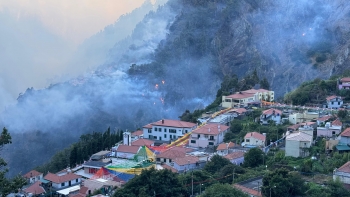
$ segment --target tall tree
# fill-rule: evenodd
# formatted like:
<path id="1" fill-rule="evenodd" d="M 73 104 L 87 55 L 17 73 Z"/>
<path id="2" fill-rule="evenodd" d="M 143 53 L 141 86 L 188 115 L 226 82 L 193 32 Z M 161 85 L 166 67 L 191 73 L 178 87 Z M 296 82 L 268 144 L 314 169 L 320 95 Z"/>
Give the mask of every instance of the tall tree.
<path id="1" fill-rule="evenodd" d="M 5 174 L 9 171 L 6 167 L 7 163 L 6 164 L 5 160 L 0 157 L 0 196 L 6 196 L 12 192 L 17 192 L 17 190 L 21 188 L 26 184 L 26 180 L 22 177 L 19 175 L 15 177 L 12 179 L 7 179 Z M 0 152 L 4 146 L 4 145 L 12 143 L 12 139 L 11 136 L 6 128 L 3 128 L 3 131 L 1 132 L 0 139 Z"/>
<path id="2" fill-rule="evenodd" d="M 239 190 L 235 189 L 235 188 L 228 184 L 221 184 L 217 183 L 219 184 L 215 184 L 207 188 L 204 193 L 199 196 L 202 197 L 239 197 L 248 197 L 248 195 Z"/>
<path id="3" fill-rule="evenodd" d="M 263 164 L 264 159 L 264 155 L 263 151 L 262 151 L 258 148 L 251 148 L 244 156 L 244 166 L 251 167 L 256 167 Z"/>

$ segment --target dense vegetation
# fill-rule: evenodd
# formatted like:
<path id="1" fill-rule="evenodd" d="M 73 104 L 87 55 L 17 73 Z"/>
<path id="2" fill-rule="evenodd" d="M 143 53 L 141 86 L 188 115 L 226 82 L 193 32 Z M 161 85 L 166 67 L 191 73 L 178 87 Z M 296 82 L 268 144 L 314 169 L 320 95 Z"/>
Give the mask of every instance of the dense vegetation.
<path id="1" fill-rule="evenodd" d="M 16 192 L 26 184 L 26 180 L 20 175 L 18 175 L 11 179 L 6 178 L 6 172 L 7 174 L 8 170 L 6 167 L 7 163 L 4 159 L 0 157 L 0 196 L 6 196 L 12 192 Z M 10 134 L 9 133 L 6 128 L 3 128 L 3 129 L 0 135 L 0 152 L 4 146 L 4 145 L 12 143 L 12 139 Z"/>
<path id="2" fill-rule="evenodd" d="M 122 135 L 123 131 L 119 130 L 115 132 L 111 132 L 110 127 L 104 132 L 94 132 L 91 134 L 85 134 L 81 135 L 79 142 L 74 143 L 69 147 L 57 153 L 52 157 L 50 161 L 45 164 L 41 166 L 37 167 L 37 170 L 41 172 L 57 172 L 61 170 L 66 168 L 69 163 L 69 167 L 74 167 L 78 164 L 81 164 L 88 160 L 92 154 L 96 153 L 102 150 L 110 150 L 112 146 L 113 146 L 118 142 L 122 140 Z"/>
<path id="3" fill-rule="evenodd" d="M 331 77 L 327 80 L 316 79 L 312 81 L 302 83 L 298 88 L 291 92 L 286 94 L 284 98 L 284 101 L 289 104 L 298 105 L 304 105 L 321 104 L 325 103 L 326 97 L 335 94 L 344 97 L 345 102 L 350 102 L 350 92 L 345 90 L 337 90 L 337 81 L 341 78 L 350 76 L 350 70 L 346 70 L 342 75 L 335 75 Z"/>

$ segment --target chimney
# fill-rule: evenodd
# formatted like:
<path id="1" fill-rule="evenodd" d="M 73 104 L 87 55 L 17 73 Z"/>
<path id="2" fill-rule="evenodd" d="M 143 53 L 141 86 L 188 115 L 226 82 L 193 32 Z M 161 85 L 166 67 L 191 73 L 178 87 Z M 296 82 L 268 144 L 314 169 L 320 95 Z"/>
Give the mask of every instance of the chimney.
<path id="1" fill-rule="evenodd" d="M 162 119 L 162 124 L 164 124 L 164 119 Z"/>
<path id="2" fill-rule="evenodd" d="M 32 172 L 30 172 L 30 177 L 32 177 Z"/>
<path id="3" fill-rule="evenodd" d="M 251 131 L 251 137 L 253 133 Z"/>
<path id="4" fill-rule="evenodd" d="M 210 132 L 210 128 L 208 128 L 208 132 Z"/>

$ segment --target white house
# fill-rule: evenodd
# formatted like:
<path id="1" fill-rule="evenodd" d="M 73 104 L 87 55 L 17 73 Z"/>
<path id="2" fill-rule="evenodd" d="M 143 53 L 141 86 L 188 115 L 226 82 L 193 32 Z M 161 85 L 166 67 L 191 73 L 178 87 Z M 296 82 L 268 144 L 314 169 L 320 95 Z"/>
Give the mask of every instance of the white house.
<path id="1" fill-rule="evenodd" d="M 249 90 L 237 92 L 234 94 L 227 96 L 222 96 L 222 107 L 227 108 L 231 108 L 243 106 L 247 106 L 250 103 L 264 101 L 262 100 L 271 102 L 274 101 L 274 91 L 271 91 L 263 89 L 251 89 Z"/>
<path id="2" fill-rule="evenodd" d="M 225 156 L 224 157 L 228 159 L 229 161 L 230 159 L 230 162 L 236 165 L 241 165 L 244 161 L 244 156 L 245 152 L 239 151 L 235 152 L 229 154 Z"/>
<path id="3" fill-rule="evenodd" d="M 263 111 L 261 116 L 260 117 L 260 123 L 263 124 L 269 124 L 268 121 L 271 120 L 275 122 L 276 124 L 280 124 L 281 122 L 282 111 L 276 109 L 270 108 L 272 109 L 265 110 Z"/>
<path id="4" fill-rule="evenodd" d="M 143 127 L 143 137 L 148 139 L 155 140 L 166 141 L 175 140 L 181 137 L 185 134 L 189 132 L 190 132 L 197 127 L 197 124 L 183 121 L 163 119 L 156 122 L 148 124 Z"/>
<path id="5" fill-rule="evenodd" d="M 73 186 L 78 185 L 81 183 L 81 176 L 77 175 L 73 173 L 70 173 L 60 176 L 57 175 L 52 173 L 48 173 L 44 178 L 46 180 L 51 182 L 52 184 L 52 188 L 56 190 L 62 189 Z"/>
<path id="6" fill-rule="evenodd" d="M 340 134 L 340 138 L 341 136 L 340 141 L 339 143 L 342 144 L 350 144 L 350 127 L 346 129 Z"/>
<path id="7" fill-rule="evenodd" d="M 329 108 L 336 109 L 340 108 L 343 104 L 343 101 L 341 97 L 339 96 L 332 95 L 334 96 L 330 96 L 326 98 L 327 106 L 325 107 Z"/>
<path id="8" fill-rule="evenodd" d="M 23 176 L 27 181 L 27 182 L 31 184 L 36 182 L 37 181 L 38 181 L 43 178 L 43 173 L 39 172 L 35 170 L 31 170 L 31 171 L 27 173 L 24 175 Z"/>
<path id="9" fill-rule="evenodd" d="M 129 159 L 133 159 L 134 157 L 138 152 L 141 148 L 140 146 L 135 146 L 131 145 L 131 146 L 120 144 L 116 149 L 116 157 L 120 158 Z"/>
<path id="10" fill-rule="evenodd" d="M 336 180 L 338 178 L 342 183 L 346 184 L 350 184 L 350 161 L 349 161 L 342 166 L 337 169 L 336 168 L 333 172 L 333 180 Z"/>
<path id="11" fill-rule="evenodd" d="M 323 116 L 318 118 L 317 121 L 317 125 L 320 126 L 321 124 L 325 124 L 326 122 L 327 121 L 333 117 L 328 115 L 327 116 Z"/>
<path id="12" fill-rule="evenodd" d="M 342 126 L 334 125 L 330 122 L 327 122 L 325 126 L 326 127 L 317 127 L 317 136 L 323 137 L 327 137 L 338 136 L 341 131 Z"/>
<path id="13" fill-rule="evenodd" d="M 131 133 L 131 141 L 133 141 L 143 138 L 143 131 L 142 130 L 138 130 Z"/>
<path id="14" fill-rule="evenodd" d="M 261 146 L 265 146 L 266 136 L 257 132 L 250 132 L 246 134 L 244 138 L 244 145 L 248 145 Z"/>
<path id="15" fill-rule="evenodd" d="M 173 160 L 173 163 L 169 164 L 179 172 L 185 172 L 191 170 L 193 170 L 199 167 L 199 158 L 195 156 L 186 155 L 185 157 L 178 157 Z"/>
<path id="16" fill-rule="evenodd" d="M 310 112 L 306 111 L 302 113 L 293 113 L 289 115 L 288 120 L 291 124 L 296 124 L 300 123 L 307 122 L 315 120 L 319 118 L 319 113 L 315 112 Z"/>
<path id="17" fill-rule="evenodd" d="M 312 136 L 302 132 L 296 132 L 298 133 L 293 133 L 286 136 L 285 155 L 285 156 L 300 157 L 304 157 L 309 155 L 309 153 L 307 149 L 308 148 L 311 146 L 312 140 Z"/>
<path id="18" fill-rule="evenodd" d="M 189 139 L 189 146 L 192 147 L 199 147 L 203 148 L 213 146 L 215 146 L 223 142 L 224 136 L 227 132 L 229 129 L 229 127 L 225 125 L 209 123 L 205 125 L 192 131 L 192 133 Z"/>

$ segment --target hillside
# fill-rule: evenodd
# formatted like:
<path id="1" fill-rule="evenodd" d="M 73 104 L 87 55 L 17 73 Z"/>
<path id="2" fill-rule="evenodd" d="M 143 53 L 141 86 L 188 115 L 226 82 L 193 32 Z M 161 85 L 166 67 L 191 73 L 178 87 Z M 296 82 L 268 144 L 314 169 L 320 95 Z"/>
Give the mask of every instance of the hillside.
<path id="1" fill-rule="evenodd" d="M 13 136 L 13 143 L 4 154 L 9 163 L 12 174 L 21 171 L 26 171 L 44 162 L 54 153 L 78 139 L 80 134 L 104 130 L 108 127 L 133 130 L 150 122 L 163 118 L 176 118 L 186 109 L 192 110 L 204 107 L 214 99 L 224 76 L 235 74 L 240 78 L 251 73 L 256 69 L 260 79 L 266 78 L 278 97 L 294 89 L 302 82 L 316 78 L 325 79 L 335 73 L 340 73 L 348 66 L 349 26 L 346 22 L 350 16 L 347 12 L 350 5 L 346 0 L 326 1 L 316 0 L 295 2 L 286 0 L 272 1 L 246 0 L 242 1 L 228 0 L 205 1 L 201 0 L 182 1 L 178 0 L 169 0 L 168 3 L 150 12 L 136 25 L 131 34 L 116 43 L 111 44 L 103 64 L 94 71 L 68 81 L 55 84 L 40 90 L 29 88 L 19 96 L 17 105 L 8 107 L 1 115 L 1 125 L 7 127 Z M 109 39 L 106 32 L 98 40 Z M 113 28 L 107 28 L 106 31 L 118 31 Z"/>

